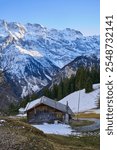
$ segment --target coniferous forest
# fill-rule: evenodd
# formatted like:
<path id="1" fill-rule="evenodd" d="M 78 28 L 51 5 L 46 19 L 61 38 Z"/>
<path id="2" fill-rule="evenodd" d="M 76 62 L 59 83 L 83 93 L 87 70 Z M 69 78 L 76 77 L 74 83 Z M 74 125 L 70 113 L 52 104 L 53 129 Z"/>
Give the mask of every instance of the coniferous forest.
<path id="1" fill-rule="evenodd" d="M 57 86 L 55 83 L 51 89 L 47 88 L 44 89 L 44 95 L 50 98 L 57 100 L 59 100 L 63 98 L 73 92 L 78 90 L 85 89 L 85 92 L 88 93 L 92 91 L 93 91 L 93 84 L 101 82 L 100 81 L 100 72 L 99 68 L 94 67 L 90 68 L 80 67 L 77 71 L 75 75 L 73 75 L 69 78 L 61 79 L 61 81 Z"/>
<path id="2" fill-rule="evenodd" d="M 93 91 L 93 84 L 99 83 L 100 81 L 100 71 L 99 67 L 94 66 L 94 67 L 89 68 L 81 66 L 77 71 L 75 75 L 73 75 L 69 78 L 65 78 L 60 80 L 62 81 L 58 84 L 54 84 L 51 88 L 47 87 L 46 87 L 42 90 L 41 94 L 37 94 L 35 93 L 31 95 L 26 96 L 23 100 L 20 101 L 20 106 L 18 107 L 25 107 L 27 103 L 40 97 L 43 95 L 53 99 L 57 101 L 63 98 L 73 92 L 80 90 L 85 89 L 85 92 L 88 93 L 92 91 Z"/>

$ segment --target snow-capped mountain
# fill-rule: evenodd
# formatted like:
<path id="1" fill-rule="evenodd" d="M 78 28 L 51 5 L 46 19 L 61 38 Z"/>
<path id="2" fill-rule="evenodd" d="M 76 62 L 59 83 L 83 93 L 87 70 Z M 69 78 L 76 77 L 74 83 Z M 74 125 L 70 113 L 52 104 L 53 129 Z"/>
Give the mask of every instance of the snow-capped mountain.
<path id="1" fill-rule="evenodd" d="M 38 91 L 48 84 L 51 80 L 53 76 L 55 76 L 60 69 L 72 61 L 79 56 L 90 56 L 94 54 L 99 58 L 100 40 L 99 36 L 92 36 L 86 37 L 79 31 L 73 29 L 67 28 L 63 30 L 51 29 L 46 28 L 39 24 L 30 24 L 22 25 L 21 23 L 13 22 L 7 22 L 3 20 L 0 20 L 0 57 L 1 61 L 0 63 L 1 67 L 6 69 L 6 76 L 9 82 L 13 87 L 15 92 L 20 96 L 25 96 L 29 93 L 33 92 Z"/>

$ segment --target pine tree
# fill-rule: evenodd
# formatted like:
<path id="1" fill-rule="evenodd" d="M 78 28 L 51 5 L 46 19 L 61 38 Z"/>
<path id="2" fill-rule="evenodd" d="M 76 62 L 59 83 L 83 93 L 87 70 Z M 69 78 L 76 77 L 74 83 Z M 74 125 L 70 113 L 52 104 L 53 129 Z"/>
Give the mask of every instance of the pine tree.
<path id="1" fill-rule="evenodd" d="M 60 84 L 58 87 L 58 93 L 57 98 L 59 101 L 62 97 L 62 88 Z"/>
<path id="2" fill-rule="evenodd" d="M 53 85 L 53 87 L 51 91 L 52 98 L 57 100 L 58 92 L 58 85 L 54 84 L 56 85 Z"/>
<path id="3" fill-rule="evenodd" d="M 59 85 L 58 86 L 58 90 L 57 99 L 59 100 L 63 98 L 63 82 L 61 78 L 61 81 Z"/>
<path id="4" fill-rule="evenodd" d="M 32 99 L 30 95 L 28 95 L 25 97 L 20 101 L 19 108 L 21 107 L 25 108 L 28 102 L 32 101 L 30 100 L 35 100 L 33 99 Z"/>
<path id="5" fill-rule="evenodd" d="M 80 76 L 80 69 L 78 69 L 76 73 L 75 80 L 75 90 L 79 90 L 79 86 Z"/>
<path id="6" fill-rule="evenodd" d="M 30 97 L 31 100 L 34 100 L 38 98 L 38 95 L 35 93 L 33 93 Z"/>
<path id="7" fill-rule="evenodd" d="M 65 78 L 63 82 L 63 96 L 64 98 L 67 94 L 68 96 L 69 90 L 69 79 L 67 78 Z"/>
<path id="8" fill-rule="evenodd" d="M 44 91 L 44 96 L 46 96 L 50 98 L 52 97 L 51 90 L 50 90 L 47 88 L 45 88 Z"/>
<path id="9" fill-rule="evenodd" d="M 86 71 L 84 67 L 80 67 L 82 68 L 79 68 L 76 74 L 76 80 L 75 84 L 76 90 L 80 90 L 84 88 L 85 87 L 86 79 Z"/>
<path id="10" fill-rule="evenodd" d="M 93 91 L 93 86 L 92 81 L 90 77 L 88 77 L 86 81 L 85 90 L 86 93 L 88 93 L 92 91 Z"/>
<path id="11" fill-rule="evenodd" d="M 70 87 L 70 93 L 74 92 L 75 90 L 75 79 L 74 75 L 72 75 L 69 81 Z"/>
<path id="12" fill-rule="evenodd" d="M 91 76 L 93 83 L 99 83 L 100 81 L 100 68 L 96 66 L 93 66 L 91 72 Z"/>

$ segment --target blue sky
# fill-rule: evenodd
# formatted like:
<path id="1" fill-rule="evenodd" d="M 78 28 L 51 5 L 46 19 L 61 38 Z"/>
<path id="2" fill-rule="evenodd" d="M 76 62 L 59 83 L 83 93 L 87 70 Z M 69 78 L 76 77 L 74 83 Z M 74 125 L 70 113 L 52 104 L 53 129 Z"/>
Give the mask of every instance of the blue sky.
<path id="1" fill-rule="evenodd" d="M 100 5 L 99 0 L 0 0 L 0 19 L 4 19 L 8 21 L 17 21 L 25 24 L 26 23 L 28 22 L 33 23 L 38 23 L 47 27 L 50 28 L 64 29 L 64 28 L 68 27 L 79 30 L 85 35 L 93 35 L 98 34 L 99 36 L 100 24 Z"/>

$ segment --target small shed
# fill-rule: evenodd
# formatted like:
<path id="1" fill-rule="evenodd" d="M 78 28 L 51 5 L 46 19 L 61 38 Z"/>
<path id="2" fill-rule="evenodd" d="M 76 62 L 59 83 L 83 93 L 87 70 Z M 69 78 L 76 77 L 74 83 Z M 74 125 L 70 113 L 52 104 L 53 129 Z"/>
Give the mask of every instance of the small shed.
<path id="1" fill-rule="evenodd" d="M 44 96 L 31 102 L 27 104 L 26 108 L 25 109 L 26 113 L 27 111 L 27 118 L 29 123 L 38 124 L 46 122 L 49 123 L 55 123 L 53 122 L 58 121 L 67 123 L 70 121 L 68 120 L 72 118 L 73 113 L 69 106 L 68 107 L 68 103 L 65 105 L 59 102 L 53 100 L 47 97 Z"/>

